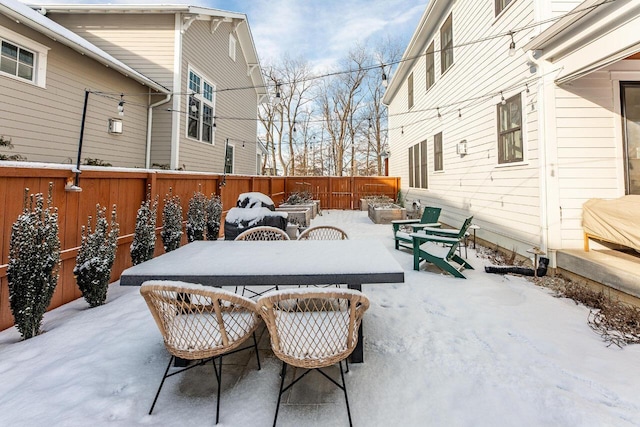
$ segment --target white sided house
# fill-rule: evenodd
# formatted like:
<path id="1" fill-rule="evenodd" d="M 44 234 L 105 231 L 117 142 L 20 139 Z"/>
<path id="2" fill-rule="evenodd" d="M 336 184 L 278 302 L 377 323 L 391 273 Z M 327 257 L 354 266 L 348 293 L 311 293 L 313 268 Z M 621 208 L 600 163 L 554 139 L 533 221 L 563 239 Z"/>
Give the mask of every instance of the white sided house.
<path id="1" fill-rule="evenodd" d="M 0 147 L 0 153 L 3 159 L 19 158 L 26 161 L 76 164 L 79 152 L 82 159 L 97 159 L 120 167 L 144 167 L 147 140 L 148 116 L 147 112 L 150 104 L 166 98 L 170 92 L 165 86 L 151 79 L 94 45 L 27 6 L 14 0 L 0 0 L 0 137 L 14 147 Z M 127 101 L 124 117 L 117 114 L 121 92 L 134 94 Z M 86 114 L 83 120 L 83 110 L 86 105 Z M 80 151 L 81 131 L 83 143 Z"/>
<path id="2" fill-rule="evenodd" d="M 255 174 L 260 151 L 257 141 L 258 105 L 265 99 L 266 89 L 246 15 L 240 13 L 183 5 L 53 4 L 36 6 L 44 15 L 120 61 L 168 89 L 167 95 L 162 99 L 155 99 L 148 110 L 146 157 L 137 167 L 153 167 L 218 173 Z M 120 95 L 125 105 L 139 93 L 124 90 Z"/>
<path id="3" fill-rule="evenodd" d="M 549 254 L 554 267 L 557 250 L 583 248 L 582 205 L 591 198 L 613 199 L 629 194 L 640 194 L 640 133 L 632 131 L 640 122 L 640 2 L 636 0 L 603 1 L 507 0 L 455 1 L 431 0 L 389 84 L 383 101 L 389 106 L 390 174 L 402 177 L 402 191 L 408 205 L 417 200 L 422 204 L 442 207 L 441 221 L 456 227 L 467 217 L 473 215 L 478 238 L 530 257 L 527 251 L 536 246 Z"/>

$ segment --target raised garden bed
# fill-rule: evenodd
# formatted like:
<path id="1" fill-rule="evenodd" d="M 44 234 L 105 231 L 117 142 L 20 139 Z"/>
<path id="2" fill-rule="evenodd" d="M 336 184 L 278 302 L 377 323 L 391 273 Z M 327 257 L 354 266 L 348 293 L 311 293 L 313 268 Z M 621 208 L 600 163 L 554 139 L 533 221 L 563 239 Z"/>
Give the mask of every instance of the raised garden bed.
<path id="1" fill-rule="evenodd" d="M 406 209 L 399 206 L 400 205 L 392 204 L 377 205 L 369 204 L 368 207 L 368 215 L 372 222 L 379 224 L 389 224 L 393 220 L 397 220 L 406 219 Z"/>

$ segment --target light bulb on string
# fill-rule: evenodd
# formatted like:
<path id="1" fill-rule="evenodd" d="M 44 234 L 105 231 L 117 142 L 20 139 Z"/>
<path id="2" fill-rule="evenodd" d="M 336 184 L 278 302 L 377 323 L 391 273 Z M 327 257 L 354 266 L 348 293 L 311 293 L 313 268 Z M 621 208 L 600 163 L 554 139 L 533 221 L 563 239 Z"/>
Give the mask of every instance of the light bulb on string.
<path id="1" fill-rule="evenodd" d="M 382 85 L 385 89 L 388 85 L 388 83 L 387 76 L 384 70 L 384 65 L 381 65 L 382 71 Z"/>
<path id="2" fill-rule="evenodd" d="M 509 34 L 511 37 L 511 41 L 509 47 L 509 56 L 514 56 L 516 52 L 516 45 L 514 39 L 514 34 L 513 32 L 509 32 Z"/>
<path id="3" fill-rule="evenodd" d="M 119 117 L 120 116 L 124 116 L 124 106 L 125 102 L 123 98 L 124 96 L 124 94 L 120 94 L 121 97 L 117 108 Z"/>
<path id="4" fill-rule="evenodd" d="M 503 95 L 503 94 L 502 90 L 500 93 L 501 97 L 501 104 L 504 105 L 506 104 L 506 101 Z"/>
<path id="5" fill-rule="evenodd" d="M 216 116 L 214 116 L 213 119 L 212 127 L 215 128 L 216 128 Z"/>

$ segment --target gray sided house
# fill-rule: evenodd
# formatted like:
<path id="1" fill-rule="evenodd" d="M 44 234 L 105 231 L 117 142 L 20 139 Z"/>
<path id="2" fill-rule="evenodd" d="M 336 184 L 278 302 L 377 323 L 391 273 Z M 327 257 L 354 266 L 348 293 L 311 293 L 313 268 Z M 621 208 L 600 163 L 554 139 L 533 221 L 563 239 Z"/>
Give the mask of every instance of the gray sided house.
<path id="1" fill-rule="evenodd" d="M 168 100 L 152 109 L 151 141 L 149 167 L 158 166 L 195 171 L 222 173 L 225 169 L 229 173 L 254 175 L 257 169 L 257 156 L 260 152 L 257 143 L 258 105 L 266 99 L 266 88 L 246 15 L 238 13 L 184 5 L 121 5 L 79 4 L 75 5 L 44 5 L 47 16 L 146 76 L 168 88 L 172 93 Z"/>
<path id="2" fill-rule="evenodd" d="M 0 146 L 0 154 L 7 156 L 19 155 L 29 161 L 76 164 L 85 98 L 87 109 L 83 141 L 82 159 L 90 158 L 125 167 L 142 167 L 145 162 L 147 138 L 147 115 L 149 104 L 165 98 L 169 92 L 167 88 L 137 71 L 26 5 L 12 0 L 0 0 L 0 40 L 2 45 L 0 63 L 0 137 L 12 143 L 13 149 Z M 119 115 L 120 93 L 131 93 L 124 108 L 124 116 Z"/>
<path id="3" fill-rule="evenodd" d="M 457 226 L 473 214 L 478 237 L 523 255 L 535 245 L 549 254 L 554 267 L 557 251 L 583 248 L 582 205 L 592 198 L 613 199 L 630 194 L 640 194 L 640 140 L 638 107 L 640 100 L 640 3 L 636 0 L 601 1 L 515 0 L 448 1 L 431 0 L 389 84 L 383 101 L 389 106 L 390 174 L 402 177 L 402 190 L 409 204 L 418 199 L 422 206 L 434 205 L 442 208 L 442 221 Z"/>

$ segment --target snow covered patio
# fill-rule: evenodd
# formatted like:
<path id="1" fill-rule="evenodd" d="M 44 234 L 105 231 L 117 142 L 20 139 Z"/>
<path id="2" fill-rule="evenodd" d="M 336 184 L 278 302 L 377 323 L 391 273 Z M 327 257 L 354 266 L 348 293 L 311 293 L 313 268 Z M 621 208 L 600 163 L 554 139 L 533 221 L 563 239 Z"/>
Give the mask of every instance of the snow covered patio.
<path id="1" fill-rule="evenodd" d="M 639 380 L 640 346 L 608 347 L 587 324 L 588 309 L 569 300 L 556 298 L 549 291 L 518 277 L 486 274 L 481 267 L 486 262 L 469 249 L 468 259 L 477 270 L 465 270 L 466 281 L 435 272 L 412 270 L 412 254 L 395 250 L 390 224 L 374 225 L 363 211 L 325 211 L 311 225 L 330 224 L 344 228 L 352 239 L 379 238 L 405 270 L 405 284 L 364 285 L 363 290 L 372 302 L 365 316 L 365 364 L 351 364 L 346 379 L 354 425 L 368 426 L 640 426 Z M 152 416 L 146 415 L 169 357 L 138 287 L 111 286 L 107 304 L 90 310 L 82 298 L 44 315 L 43 334 L 22 343 L 15 327 L 0 333 L 0 424 L 15 426 L 179 426 L 183 425 L 206 426 L 214 424 L 216 384 L 211 364 L 168 379 Z M 245 351 L 225 360 L 219 426 L 271 426 L 279 387 L 280 362 L 272 355 L 266 330 L 261 329 L 261 370 L 257 372 L 253 355 Z M 278 426 L 329 426 L 348 425 L 342 392 L 313 372 L 286 396 L 278 418 Z"/>

